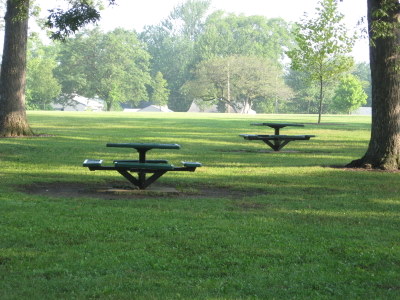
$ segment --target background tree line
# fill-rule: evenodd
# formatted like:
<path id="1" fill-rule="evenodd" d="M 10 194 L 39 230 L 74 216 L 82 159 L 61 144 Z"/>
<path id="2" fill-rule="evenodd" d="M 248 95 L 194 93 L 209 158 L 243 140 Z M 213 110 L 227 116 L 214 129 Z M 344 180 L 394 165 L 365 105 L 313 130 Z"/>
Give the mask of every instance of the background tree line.
<path id="1" fill-rule="evenodd" d="M 30 39 L 28 54 L 27 89 L 27 108 L 32 109 L 51 109 L 51 102 L 67 103 L 75 93 L 90 98 L 96 96 L 104 101 L 108 110 L 121 109 L 120 102 L 134 108 L 144 101 L 159 105 L 167 105 L 174 111 L 187 111 L 194 99 L 204 106 L 216 105 L 221 112 L 246 112 L 251 108 L 260 113 L 318 113 L 318 88 L 315 82 L 309 80 L 309 70 L 296 70 L 288 65 L 285 53 L 294 50 L 298 42 L 294 33 L 297 25 L 290 24 L 281 19 L 269 19 L 265 17 L 228 14 L 222 11 L 209 12 L 210 1 L 190 0 L 175 8 L 159 25 L 145 27 L 141 33 L 123 29 L 116 29 L 110 32 L 103 32 L 97 28 L 86 30 L 73 37 L 67 38 L 64 43 L 54 42 L 45 46 L 35 34 Z M 363 93 L 344 93 L 343 88 L 349 91 L 360 90 L 370 95 L 370 85 L 369 64 L 360 63 L 347 70 L 342 79 L 336 76 L 326 85 L 322 107 L 323 113 L 347 113 L 361 105 L 369 105 L 370 96 L 366 100 Z"/>

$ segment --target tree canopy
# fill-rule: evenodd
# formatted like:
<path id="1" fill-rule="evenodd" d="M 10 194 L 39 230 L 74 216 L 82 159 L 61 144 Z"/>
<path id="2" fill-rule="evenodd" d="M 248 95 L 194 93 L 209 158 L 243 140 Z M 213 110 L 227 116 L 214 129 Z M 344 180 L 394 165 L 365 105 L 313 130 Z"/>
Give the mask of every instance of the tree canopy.
<path id="1" fill-rule="evenodd" d="M 143 100 L 148 100 L 147 86 L 151 86 L 150 65 L 150 57 L 143 43 L 139 41 L 135 32 L 119 29 L 106 33 L 96 29 L 90 31 L 86 31 L 72 38 L 66 40 L 59 55 L 59 64 L 56 71 L 58 77 L 63 86 L 63 92 L 69 94 L 75 93 L 88 97 L 92 97 L 97 96 L 106 102 L 108 111 L 117 103 L 129 101 L 137 103 Z"/>
<path id="2" fill-rule="evenodd" d="M 335 91 L 335 94 L 333 98 L 333 105 L 336 112 L 349 114 L 353 111 L 360 107 L 361 105 L 366 104 L 367 95 L 364 91 L 362 83 L 358 78 L 353 75 L 349 74 L 342 77 L 338 86 Z"/>
<path id="3" fill-rule="evenodd" d="M 260 56 L 275 61 L 282 59 L 286 50 L 290 48 L 292 44 L 292 40 L 288 23 L 281 19 L 269 19 L 263 16 L 249 16 L 230 14 L 226 15 L 223 11 L 217 11 L 210 15 L 204 25 L 204 31 L 196 45 L 199 54 L 201 59 L 208 59 L 215 56 L 224 57 L 235 55 L 242 56 Z"/>
<path id="4" fill-rule="evenodd" d="M 231 56 L 222 58 L 215 57 L 202 62 L 197 66 L 194 79 L 186 83 L 183 90 L 192 97 L 213 103 L 225 107 L 224 111 L 231 109 L 236 112 L 248 112 L 252 107 L 254 102 L 264 100 L 276 91 L 276 82 L 282 70 L 270 61 L 262 57 L 238 56 Z"/>
<path id="5" fill-rule="evenodd" d="M 51 104 L 61 92 L 61 86 L 55 77 L 53 72 L 57 65 L 55 54 L 51 47 L 44 46 L 39 39 L 31 38 L 29 45 L 27 69 L 27 80 L 26 93 L 27 107 L 30 109 L 51 109 Z"/>
<path id="6" fill-rule="evenodd" d="M 153 80 L 152 88 L 151 97 L 150 99 L 152 104 L 156 105 L 163 106 L 168 104 L 168 97 L 170 92 L 167 87 L 167 82 L 163 77 L 162 73 L 158 71 Z"/>

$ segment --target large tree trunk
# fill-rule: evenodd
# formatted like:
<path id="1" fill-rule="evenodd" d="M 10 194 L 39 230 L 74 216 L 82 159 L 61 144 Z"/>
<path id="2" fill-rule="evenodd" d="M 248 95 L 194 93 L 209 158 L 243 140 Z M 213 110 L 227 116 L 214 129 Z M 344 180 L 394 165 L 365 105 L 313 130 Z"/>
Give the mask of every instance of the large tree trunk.
<path id="1" fill-rule="evenodd" d="M 0 81 L 0 137 L 10 137 L 17 136 L 32 135 L 32 131 L 28 125 L 25 108 L 26 61 L 27 45 L 28 21 L 29 0 L 7 0 L 7 9 L 5 17 L 5 30 L 4 45 Z"/>
<path id="2" fill-rule="evenodd" d="M 388 170 L 395 170 L 400 169 L 400 57 L 400 27 L 399 29 L 400 5 L 398 0 L 389 0 L 395 8 L 388 11 L 388 17 L 383 20 L 392 25 L 391 30 L 392 34 L 376 38 L 377 33 L 372 25 L 376 18 L 373 12 L 381 8 L 386 0 L 368 0 L 368 18 L 370 38 L 375 44 L 370 46 L 370 55 L 372 90 L 372 115 L 371 138 L 366 154 L 360 159 L 352 162 L 347 166 L 354 167 L 359 167 L 378 168 Z"/>

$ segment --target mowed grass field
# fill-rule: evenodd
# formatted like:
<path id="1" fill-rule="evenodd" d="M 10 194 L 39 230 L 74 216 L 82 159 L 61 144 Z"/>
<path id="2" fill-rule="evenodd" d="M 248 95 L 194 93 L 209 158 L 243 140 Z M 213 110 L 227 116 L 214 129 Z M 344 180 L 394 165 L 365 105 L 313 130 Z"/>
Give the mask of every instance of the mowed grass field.
<path id="1" fill-rule="evenodd" d="M 317 117 L 310 115 L 255 115 L 170 113 L 163 114 L 28 112 L 30 124 L 41 137 L 0 139 L 0 299 L 400 299 L 400 173 L 348 170 L 331 166 L 341 166 L 364 155 L 369 139 L 370 117 L 361 116 L 323 116 L 321 125 L 315 125 Z M 177 166 L 182 161 L 198 161 L 204 165 L 193 172 L 169 172 L 156 182 L 155 186 L 175 187 L 180 193 L 154 193 L 148 192 L 100 197 L 77 191 L 66 193 L 64 187 L 103 187 L 115 182 L 125 184 L 126 180 L 115 172 L 90 171 L 82 166 L 84 158 L 102 159 L 108 164 L 114 159 L 137 158 L 132 149 L 106 148 L 107 142 L 179 143 L 181 150 L 150 150 L 148 158 L 165 159 Z M 279 153 L 274 153 L 262 142 L 244 140 L 238 134 L 249 133 L 272 134 L 272 129 L 252 126 L 251 122 L 304 122 L 305 127 L 283 128 L 280 134 L 315 134 L 312 140 L 291 142 Z M 46 186 L 60 189 L 46 194 Z M 36 193 L 38 186 L 45 188 L 40 193 Z"/>

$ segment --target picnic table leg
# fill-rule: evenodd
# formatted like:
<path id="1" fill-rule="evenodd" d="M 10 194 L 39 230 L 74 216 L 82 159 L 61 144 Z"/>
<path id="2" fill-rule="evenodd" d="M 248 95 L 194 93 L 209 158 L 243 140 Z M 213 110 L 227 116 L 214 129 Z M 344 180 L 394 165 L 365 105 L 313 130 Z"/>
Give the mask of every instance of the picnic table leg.
<path id="1" fill-rule="evenodd" d="M 286 145 L 291 141 L 288 140 L 286 140 L 281 143 L 279 143 L 279 146 L 277 150 L 275 151 L 279 151 Z"/>
<path id="2" fill-rule="evenodd" d="M 145 187 L 146 177 L 146 173 L 144 172 L 139 172 L 138 175 L 139 187 L 140 189 L 144 189 Z M 145 163 L 146 161 L 146 154 L 147 150 L 140 149 L 136 150 L 139 152 L 139 162 L 141 163 Z"/>
<path id="3" fill-rule="evenodd" d="M 138 172 L 139 186 L 140 189 L 144 189 L 145 187 L 146 177 L 146 173 L 144 172 Z"/>
<path id="4" fill-rule="evenodd" d="M 148 150 L 138 150 L 139 154 L 139 162 L 141 163 L 145 163 L 146 161 L 146 151 Z"/>
<path id="5" fill-rule="evenodd" d="M 140 188 L 138 189 L 142 189 L 141 186 L 140 182 L 128 172 L 125 170 L 116 170 L 130 182 L 134 185 L 138 187 Z"/>
<path id="6" fill-rule="evenodd" d="M 265 144 L 266 143 L 269 146 L 275 151 L 279 151 L 280 147 L 280 145 L 279 141 L 275 141 L 272 143 L 271 141 L 267 140 L 263 140 Z"/>
<path id="7" fill-rule="evenodd" d="M 156 172 L 146 180 L 142 178 L 142 181 L 141 178 L 138 179 L 131 175 L 128 171 L 124 170 L 116 170 L 130 182 L 141 190 L 142 190 L 146 189 L 149 185 L 153 183 L 159 178 L 166 173 L 168 172 L 166 171 L 158 171 Z M 140 177 L 140 173 L 143 173 L 144 176 L 145 174 L 143 171 L 138 174 Z"/>
<path id="8" fill-rule="evenodd" d="M 144 189 L 149 186 L 149 185 L 153 183 L 159 178 L 166 173 L 168 172 L 166 171 L 159 171 L 157 172 L 156 172 L 146 180 L 143 184 L 143 189 Z"/>
<path id="9" fill-rule="evenodd" d="M 271 141 L 267 140 L 262 140 L 275 151 L 280 151 L 283 147 L 289 143 L 290 142 L 286 140 L 281 143 L 280 141 L 276 140 L 274 140 L 273 144 Z"/>

